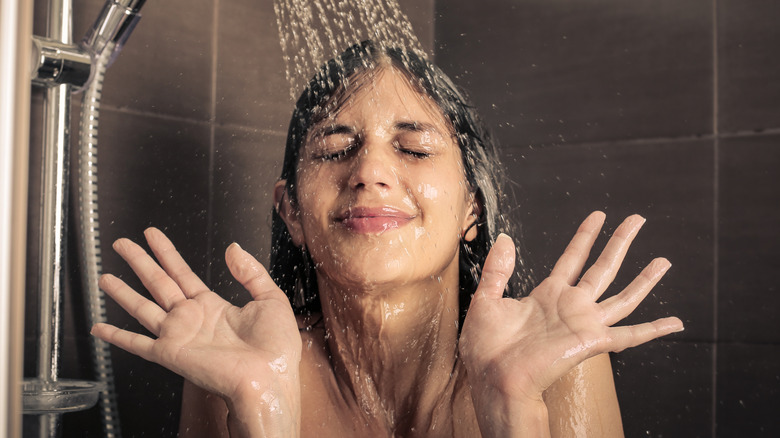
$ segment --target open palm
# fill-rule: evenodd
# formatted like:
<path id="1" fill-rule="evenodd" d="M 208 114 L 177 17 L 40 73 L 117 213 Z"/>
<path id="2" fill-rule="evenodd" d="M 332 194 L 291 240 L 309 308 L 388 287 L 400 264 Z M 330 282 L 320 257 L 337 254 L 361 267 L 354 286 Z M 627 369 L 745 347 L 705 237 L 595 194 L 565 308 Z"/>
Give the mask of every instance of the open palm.
<path id="1" fill-rule="evenodd" d="M 519 400 L 539 400 L 543 391 L 571 369 L 586 359 L 601 353 L 621 350 L 682 329 L 681 320 L 673 317 L 633 326 L 611 327 L 635 309 L 671 265 L 663 258 L 653 260 L 631 284 L 618 294 L 600 302 L 596 302 L 614 279 L 629 246 L 644 221 L 640 216 L 630 216 L 617 229 L 595 264 L 577 281 L 604 220 L 603 213 L 595 212 L 585 220 L 550 274 L 529 296 L 518 300 L 501 297 L 514 265 L 514 246 L 507 236 L 499 236 L 486 261 L 481 282 L 467 314 L 461 338 L 460 350 L 469 373 L 482 383 L 486 391 Z"/>
<path id="2" fill-rule="evenodd" d="M 162 268 L 140 247 L 127 239 L 120 239 L 114 245 L 115 250 L 126 260 L 152 295 L 156 303 L 145 298 L 114 276 L 107 274 L 100 279 L 100 287 L 158 338 L 153 339 L 143 335 L 122 330 L 107 324 L 97 324 L 92 331 L 96 336 L 130 352 L 168 368 L 203 388 L 230 399 L 252 389 L 247 384 L 266 387 L 277 386 L 279 381 L 296 380 L 301 353 L 301 340 L 294 315 L 286 296 L 273 282 L 261 264 L 235 244 L 226 251 L 226 260 L 232 274 L 252 294 L 253 300 L 241 308 L 235 307 L 210 290 L 190 269 L 168 239 L 157 229 L 148 229 L 145 234 L 150 247 L 161 264 Z"/>

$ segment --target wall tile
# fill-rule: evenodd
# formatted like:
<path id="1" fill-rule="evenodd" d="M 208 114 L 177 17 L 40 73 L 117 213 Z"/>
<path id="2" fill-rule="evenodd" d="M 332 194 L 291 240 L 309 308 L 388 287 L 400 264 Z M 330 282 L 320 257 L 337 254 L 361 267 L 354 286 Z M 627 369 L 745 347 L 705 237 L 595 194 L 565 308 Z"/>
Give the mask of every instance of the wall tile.
<path id="1" fill-rule="evenodd" d="M 30 139 L 27 214 L 27 237 L 28 247 L 26 253 L 26 275 L 25 280 L 28 293 L 25 304 L 25 352 L 25 376 L 34 375 L 35 364 L 33 351 L 36 351 L 37 333 L 37 328 L 39 277 L 40 238 L 42 170 L 42 149 L 43 133 L 42 128 L 43 106 L 43 93 L 34 87 L 31 103 Z"/>
<path id="2" fill-rule="evenodd" d="M 711 341 L 713 336 L 713 155 L 711 141 L 664 142 L 642 144 L 611 144 L 515 149 L 506 152 L 510 178 L 516 185 L 518 205 L 513 214 L 523 226 L 523 238 L 538 280 L 546 276 L 583 219 L 593 210 L 602 209 L 608 216 L 604 234 L 610 234 L 628 214 L 642 214 L 647 221 L 631 248 L 621 270 L 608 294 L 616 293 L 630 282 L 653 257 L 665 256 L 674 264 L 656 289 L 623 324 L 638 323 L 664 316 L 677 315 L 686 323 L 686 332 L 673 335 L 675 339 Z M 591 254 L 591 263 L 606 243 L 607 235 L 602 235 Z"/>
<path id="3" fill-rule="evenodd" d="M 435 27 L 434 23 L 435 15 L 435 0 L 398 0 L 401 11 L 406 15 L 410 22 L 416 35 L 422 46 L 429 54 L 434 53 L 434 47 Z"/>
<path id="4" fill-rule="evenodd" d="M 144 290 L 128 267 L 110 248 L 111 241 L 127 235 L 137 241 L 141 240 L 143 228 L 154 225 L 166 230 L 195 270 L 202 275 L 205 271 L 206 247 L 201 236 L 206 233 L 207 184 L 209 132 L 208 126 L 103 110 L 100 115 L 99 154 L 99 198 L 104 271 L 119 275 L 138 290 Z M 156 436 L 174 435 L 178 422 L 178 394 L 181 383 L 175 375 L 117 349 L 112 349 L 121 414 L 126 436 L 140 436 L 146 431 Z M 78 270 L 76 241 L 71 233 L 68 263 L 71 281 L 65 285 L 66 294 L 63 303 L 63 348 L 61 376 L 69 378 L 91 378 L 91 360 L 88 353 L 89 341 L 76 274 Z M 37 320 L 37 300 L 32 292 L 37 290 L 37 231 L 39 179 L 41 101 L 37 93 L 33 102 L 31 140 L 30 245 L 28 261 L 28 289 L 31 293 L 26 306 L 27 334 L 25 361 L 27 375 L 34 374 L 36 343 L 33 327 Z M 64 436 L 99 436 L 99 425 L 95 409 L 86 412 L 67 416 L 63 430 Z M 109 298 L 107 305 L 108 321 L 121 327 L 136 331 L 144 330 Z M 155 405 L 171 411 L 164 415 L 148 416 Z M 75 194 L 75 184 L 70 190 Z M 75 169 L 75 157 L 71 169 Z"/>
<path id="5" fill-rule="evenodd" d="M 780 60 L 776 55 L 780 47 L 780 29 L 777 25 L 777 18 L 780 14 L 780 3 L 770 0 L 760 0 L 751 2 L 749 8 L 740 0 L 718 0 L 718 72 L 719 124 L 721 132 L 729 132 L 751 130 L 762 130 L 780 127 L 780 83 L 777 79 L 780 75 Z"/>
<path id="6" fill-rule="evenodd" d="M 44 36 L 46 35 L 47 23 L 47 19 L 48 3 L 44 0 L 34 0 L 33 13 L 33 35 Z"/>
<path id="7" fill-rule="evenodd" d="M 776 171 L 780 166 L 780 135 L 721 139 L 719 159 L 720 172 L 719 191 L 720 217 L 719 246 L 719 292 L 718 297 L 719 319 L 719 336 L 722 340 L 752 342 L 780 342 L 780 335 L 778 331 L 777 316 L 780 305 L 777 283 L 771 274 L 780 270 L 780 255 L 777 250 L 780 240 L 777 226 L 780 221 L 780 179 Z"/>
<path id="8" fill-rule="evenodd" d="M 236 303 L 246 302 L 249 296 L 240 284 L 234 281 L 224 263 L 224 251 L 231 242 L 238 242 L 267 267 L 270 254 L 270 228 L 274 185 L 280 175 L 286 137 L 279 134 L 239 129 L 217 128 L 214 171 L 213 230 L 211 280 L 214 290 Z"/>
<path id="9" fill-rule="evenodd" d="M 475 103 L 491 126 L 498 127 L 497 134 L 503 145 L 515 147 L 527 145 L 644 137 L 671 137 L 712 133 L 712 2 L 707 0 L 673 1 L 648 0 L 634 1 L 605 0 L 582 2 L 538 0 L 528 1 L 490 0 L 484 2 L 462 1 L 437 2 L 436 38 L 438 63 L 471 93 Z"/>
<path id="10" fill-rule="evenodd" d="M 146 227 L 155 226 L 168 233 L 175 244 L 180 245 L 197 272 L 203 273 L 203 257 L 206 248 L 201 237 L 206 229 L 206 212 L 208 204 L 208 180 L 210 135 L 207 125 L 120 113 L 112 111 L 102 111 L 100 120 L 99 157 L 99 190 L 103 238 L 108 243 L 119 237 L 129 237 L 135 240 L 142 239 L 142 232 Z"/>
<path id="11" fill-rule="evenodd" d="M 711 344 L 656 341 L 612 355 L 612 360 L 616 386 L 623 421 L 625 436 L 630 437 L 648 436 L 655 437 L 711 437 L 713 416 L 711 411 L 713 359 Z"/>
<path id="12" fill-rule="evenodd" d="M 98 161 L 99 194 L 103 271 L 117 275 L 138 291 L 148 295 L 131 270 L 109 247 L 118 237 L 128 237 L 144 246 L 142 231 L 149 226 L 155 226 L 165 231 L 197 274 L 203 276 L 206 268 L 206 245 L 203 238 L 206 232 L 206 213 L 208 202 L 208 164 L 209 128 L 203 125 L 104 110 L 101 114 Z M 172 373 L 116 348 L 112 348 L 121 420 L 125 436 L 173 436 L 177 427 L 181 379 Z M 113 324 L 132 331 L 148 333 L 111 299 L 107 300 L 107 319 Z M 89 340 L 86 331 L 75 330 L 69 335 L 81 349 Z M 74 428 L 64 432 L 65 436 L 81 436 L 83 425 L 74 419 L 70 424 Z M 65 356 L 62 360 L 67 363 L 73 358 Z"/>
<path id="13" fill-rule="evenodd" d="M 285 75 L 276 17 L 271 0 L 256 1 L 248 0 L 228 0 L 220 2 L 217 88 L 219 97 L 217 101 L 217 121 L 221 124 L 238 125 L 247 127 L 286 132 L 294 102 L 290 96 L 290 86 Z M 402 1 L 402 11 L 407 14 L 424 47 L 432 50 L 433 24 L 433 1 Z"/>
<path id="14" fill-rule="evenodd" d="M 218 123 L 236 125 L 267 130 L 286 131 L 293 105 L 284 71 L 284 66 L 272 0 L 255 1 L 251 0 L 228 0 L 219 2 L 217 93 L 219 97 L 216 103 L 216 119 Z"/>
<path id="15" fill-rule="evenodd" d="M 728 437 L 733 436 L 772 437 L 780 435 L 780 422 L 777 418 L 777 408 L 780 404 L 780 346 L 776 344 L 770 345 L 740 344 L 719 344 L 717 358 L 718 379 L 717 388 L 718 397 L 716 422 L 718 436 Z"/>
<path id="16" fill-rule="evenodd" d="M 141 11 L 142 17 L 116 61 L 107 71 L 103 93 L 103 105 L 112 107 L 199 120 L 207 120 L 211 117 L 212 63 L 212 18 L 213 0 L 167 0 L 163 2 L 147 1 Z M 74 4 L 74 39 L 79 42 L 97 17 L 105 1 L 101 0 L 77 0 Z"/>

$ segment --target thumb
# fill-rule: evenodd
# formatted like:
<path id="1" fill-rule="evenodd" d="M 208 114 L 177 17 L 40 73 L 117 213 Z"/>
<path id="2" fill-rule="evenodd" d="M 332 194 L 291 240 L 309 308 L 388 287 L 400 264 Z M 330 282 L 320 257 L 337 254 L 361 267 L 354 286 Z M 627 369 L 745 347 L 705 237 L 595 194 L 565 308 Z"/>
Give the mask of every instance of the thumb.
<path id="1" fill-rule="evenodd" d="M 515 247 L 511 238 L 505 234 L 501 233 L 497 238 L 493 246 L 489 252 L 484 264 L 480 281 L 476 292 L 476 296 L 480 296 L 485 299 L 499 299 L 503 296 L 503 292 L 514 270 L 515 258 Z"/>
<path id="2" fill-rule="evenodd" d="M 281 291 L 280 290 L 261 263 L 256 260 L 253 256 L 244 250 L 237 243 L 233 243 L 227 248 L 225 258 L 229 269 L 234 278 L 241 283 L 256 301 L 272 298 L 278 298 L 277 294 Z"/>

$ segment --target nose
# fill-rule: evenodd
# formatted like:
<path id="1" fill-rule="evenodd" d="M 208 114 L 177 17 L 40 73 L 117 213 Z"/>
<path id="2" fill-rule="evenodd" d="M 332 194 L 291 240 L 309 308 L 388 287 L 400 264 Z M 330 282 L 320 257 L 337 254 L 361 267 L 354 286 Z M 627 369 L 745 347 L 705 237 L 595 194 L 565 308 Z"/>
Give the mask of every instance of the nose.
<path id="1" fill-rule="evenodd" d="M 359 190 L 377 190 L 382 191 L 390 189 L 397 184 L 398 180 L 397 172 L 393 160 L 393 155 L 377 144 L 364 144 L 357 152 L 353 160 L 353 165 L 350 171 L 349 185 L 352 189 Z"/>

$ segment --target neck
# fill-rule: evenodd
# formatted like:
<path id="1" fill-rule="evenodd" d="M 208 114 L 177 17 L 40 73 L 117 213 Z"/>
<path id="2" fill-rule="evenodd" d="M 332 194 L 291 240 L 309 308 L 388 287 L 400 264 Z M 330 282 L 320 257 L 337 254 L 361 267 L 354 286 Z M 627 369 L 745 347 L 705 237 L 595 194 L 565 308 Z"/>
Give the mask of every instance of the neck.
<path id="1" fill-rule="evenodd" d="M 442 281 L 434 280 L 396 287 L 361 289 L 340 287 L 325 280 L 319 282 L 324 318 L 334 370 L 344 395 L 351 395 L 367 416 L 394 431 L 408 429 L 424 430 L 439 417 L 448 415 L 455 386 L 459 310 L 457 268 L 454 273 L 442 277 Z"/>

